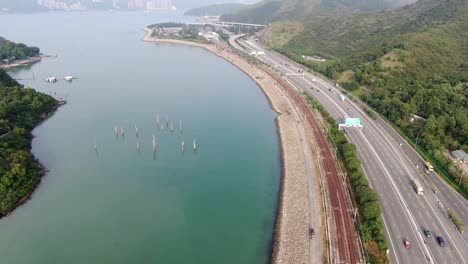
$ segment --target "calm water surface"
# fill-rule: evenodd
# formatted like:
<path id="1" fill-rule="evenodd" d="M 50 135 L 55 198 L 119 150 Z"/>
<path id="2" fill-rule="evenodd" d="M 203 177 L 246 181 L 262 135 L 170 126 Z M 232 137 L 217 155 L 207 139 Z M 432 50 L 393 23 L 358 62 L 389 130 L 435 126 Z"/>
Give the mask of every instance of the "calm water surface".
<path id="1" fill-rule="evenodd" d="M 56 13 L 0 15 L 0 35 L 15 41 L 38 46 L 44 53 L 58 54 L 57 58 L 44 59 L 33 66 L 9 72 L 26 85 L 69 102 L 34 131 L 33 152 L 49 171 L 30 201 L 8 217 L 0 220 L 0 249 L 1 263 L 224 263 L 265 263 L 269 259 L 280 177 L 279 145 L 274 120 L 276 115 L 270 108 L 264 95 L 251 79 L 227 62 L 202 49 L 168 44 L 158 45 L 141 41 L 144 25 L 167 20 L 183 20 L 176 14 L 163 14 L 92 12 L 88 13 Z M 174 124 L 175 132 L 157 130 L 155 119 L 158 112 L 165 124 L 166 113 Z M 79 78 L 71 83 L 61 81 L 48 85 L 43 79 L 50 76 L 63 77 L 70 74 Z M 125 140 L 115 138 L 114 126 L 126 128 Z M 153 133 L 156 137 L 159 151 L 153 156 L 151 141 Z M 196 137 L 198 147 L 196 155 L 192 152 L 192 142 Z M 136 146 L 135 124 L 138 128 L 140 152 Z M 186 141 L 186 151 L 182 152 L 180 146 L 182 140 Z M 184 132 L 178 130 L 179 120 L 183 120 Z M 96 143 L 98 151 L 97 156 L 93 147 Z"/>

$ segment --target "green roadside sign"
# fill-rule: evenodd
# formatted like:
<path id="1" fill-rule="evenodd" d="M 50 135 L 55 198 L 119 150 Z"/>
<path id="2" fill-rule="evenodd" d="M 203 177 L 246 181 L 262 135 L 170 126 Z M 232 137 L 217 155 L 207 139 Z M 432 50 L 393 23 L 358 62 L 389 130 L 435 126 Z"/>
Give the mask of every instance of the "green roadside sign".
<path id="1" fill-rule="evenodd" d="M 361 125 L 361 122 L 359 118 L 346 118 L 345 121 L 345 125 L 353 126 L 357 126 Z"/>

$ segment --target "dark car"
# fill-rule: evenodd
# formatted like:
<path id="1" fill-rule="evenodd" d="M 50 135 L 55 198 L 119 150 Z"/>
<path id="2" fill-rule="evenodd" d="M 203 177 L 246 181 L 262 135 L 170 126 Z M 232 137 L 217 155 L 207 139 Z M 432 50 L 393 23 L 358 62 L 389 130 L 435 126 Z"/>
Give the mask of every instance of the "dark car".
<path id="1" fill-rule="evenodd" d="M 431 238 L 432 236 L 430 231 L 428 230 L 424 230 L 424 233 L 427 238 Z"/>
<path id="2" fill-rule="evenodd" d="M 314 237 L 315 233 L 314 229 L 310 228 L 309 231 L 309 237 L 312 238 Z"/>
<path id="3" fill-rule="evenodd" d="M 444 239 L 440 236 L 438 236 L 437 239 L 438 244 L 442 247 L 445 247 L 445 243 Z"/>

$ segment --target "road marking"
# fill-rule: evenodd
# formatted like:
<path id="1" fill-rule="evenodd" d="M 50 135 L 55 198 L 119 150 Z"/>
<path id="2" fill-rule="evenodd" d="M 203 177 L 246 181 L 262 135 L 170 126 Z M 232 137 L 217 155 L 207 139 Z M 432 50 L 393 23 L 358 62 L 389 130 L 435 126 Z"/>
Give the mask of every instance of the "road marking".
<path id="1" fill-rule="evenodd" d="M 386 130 L 381 130 L 377 125 L 372 122 L 369 122 L 372 127 L 376 130 L 377 134 L 379 134 L 389 142 L 396 142 L 394 138 L 389 135 Z M 397 157 L 402 165 L 402 167 L 408 174 L 412 178 L 413 178 L 407 165 L 402 159 L 401 154 L 397 152 L 392 144 L 387 144 L 390 148 Z M 426 197 L 424 197 L 426 203 L 431 209 L 439 223 L 445 231 L 447 236 L 453 241 L 453 239 L 446 229 L 444 225 L 428 201 Z M 342 107 L 335 102 L 327 93 L 324 93 L 330 100 L 342 113 L 346 114 Z M 466 262 L 458 249 L 455 242 L 453 243 L 455 248 L 457 252 L 466 264 Z M 350 104 L 360 112 L 360 114 L 364 116 L 364 114 L 361 109 L 361 108 L 351 103 Z M 301 79 L 306 82 L 313 86 L 316 90 L 318 87 L 304 78 Z M 326 87 L 327 84 L 318 79 L 320 83 Z M 401 177 L 397 177 L 398 181 L 402 184 Z M 292 72 L 291 70 L 282 66 L 285 70 Z M 407 160 L 409 159 L 408 155 L 404 154 Z M 419 211 L 418 212 L 422 220 L 423 218 Z M 419 206 L 413 205 L 414 208 Z M 366 139 L 366 141 L 370 146 L 370 144 Z M 310 77 L 309 74 L 305 76 Z M 428 250 L 431 255 L 430 249 Z M 417 234 L 420 234 L 419 230 Z M 273 62 L 275 61 L 269 60 Z M 415 174 L 419 175 L 418 173 Z M 294 78 L 289 78 L 292 79 Z"/>
<path id="2" fill-rule="evenodd" d="M 396 251 L 395 247 L 393 243 L 393 241 L 391 237 L 391 234 L 389 232 L 390 229 L 388 227 L 383 214 L 381 214 L 382 219 L 386 229 L 391 245 L 394 252 Z M 396 253 L 392 254 L 394 255 L 397 263 L 398 264 L 400 263 L 398 259 L 398 255 Z"/>
<path id="3" fill-rule="evenodd" d="M 386 176 L 390 181 L 394 190 L 403 204 L 408 216 L 409 216 L 410 220 L 410 221 L 413 225 L 412 229 L 416 234 L 417 237 L 419 234 L 420 240 L 417 240 L 420 247 L 425 250 L 427 255 L 426 255 L 429 259 L 430 261 L 425 263 L 433 263 L 433 262 L 429 249 L 421 245 L 421 241 L 423 241 L 422 235 L 421 234 L 418 230 L 416 223 L 412 215 L 409 210 L 409 209 L 398 188 L 396 188 L 395 182 L 394 182 L 387 169 L 380 158 L 377 154 L 375 150 L 364 135 L 363 135 L 361 130 L 362 137 L 376 157 L 379 163 L 381 164 Z"/>
<path id="4" fill-rule="evenodd" d="M 379 134 L 383 137 L 388 140 L 389 139 L 387 133 L 387 132 L 384 127 L 384 132 L 375 124 L 371 122 L 369 122 L 374 129 L 376 129 L 377 135 Z M 391 148 L 398 158 L 403 164 L 403 169 L 407 171 L 411 178 L 412 174 L 409 171 L 407 165 L 401 159 L 401 154 L 396 151 L 395 150 L 391 144 L 389 144 L 390 148 Z M 432 211 L 435 215 L 438 220 L 440 225 L 443 227 L 450 238 L 451 238 L 446 229 L 445 229 L 445 225 L 442 223 L 432 207 L 428 201 L 426 197 L 424 197 L 426 204 L 430 207 Z M 337 106 L 338 110 L 341 110 L 341 112 L 345 112 L 341 109 L 340 105 L 339 107 L 334 100 L 333 101 L 327 93 L 325 96 L 330 98 L 333 103 Z M 365 116 L 360 108 L 355 105 L 351 103 L 352 106 L 358 110 L 361 114 Z M 325 83 L 320 79 L 317 81 L 326 87 L 330 85 L 326 83 Z M 304 78 L 303 79 L 304 81 L 311 84 L 312 86 L 317 87 Z M 287 71 L 291 72 L 291 70 L 282 66 L 281 67 L 283 68 Z M 409 159 L 408 155 L 405 153 L 403 153 L 407 159 Z M 395 139 L 394 138 L 390 136 L 391 141 L 395 141 Z M 293 80 L 295 79 L 291 78 L 293 81 L 300 83 L 298 80 Z M 399 176 L 398 179 L 401 183 L 401 179 Z M 450 197 L 450 192 L 446 195 Z M 423 216 L 418 212 L 421 218 Z M 272 61 L 273 60 L 266 58 L 270 61 Z M 370 147 L 370 143 L 366 140 L 369 145 Z M 458 251 L 458 249 L 455 245 L 456 250 Z M 376 151 L 371 147 L 374 152 Z M 367 115 L 366 117 L 363 119 L 367 119 Z M 397 188 L 398 192 L 399 194 L 399 190 Z M 416 206 L 412 205 L 414 206 L 412 207 L 418 207 Z M 411 218 L 413 217 L 410 214 Z M 412 218 L 413 222 L 415 221 Z M 420 232 L 417 233 L 420 235 Z M 458 252 L 460 255 L 461 256 L 462 255 Z M 463 262 L 464 260 L 462 256 Z M 270 55 L 273 57 L 275 56 Z M 406 203 L 405 206 L 407 207 Z M 440 178 L 437 179 L 440 180 Z"/>

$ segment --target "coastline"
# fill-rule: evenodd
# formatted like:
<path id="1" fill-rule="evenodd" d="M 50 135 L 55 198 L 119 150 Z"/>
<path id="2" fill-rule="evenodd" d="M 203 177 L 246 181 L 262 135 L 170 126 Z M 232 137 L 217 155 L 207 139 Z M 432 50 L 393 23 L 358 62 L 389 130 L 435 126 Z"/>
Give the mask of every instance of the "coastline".
<path id="1" fill-rule="evenodd" d="M 10 64 L 0 64 L 0 69 L 8 69 L 16 67 L 28 65 L 39 61 L 42 59 L 42 56 L 37 56 L 39 57 L 32 57 L 24 60 L 16 61 Z"/>
<path id="2" fill-rule="evenodd" d="M 157 43 L 169 43 L 193 46 L 203 48 L 228 61 L 241 70 L 255 81 L 267 98 L 271 108 L 279 114 L 276 120 L 277 131 L 280 139 L 280 153 L 282 169 L 281 182 L 279 198 L 272 250 L 271 263 L 308 263 L 310 258 L 308 229 L 309 225 L 309 205 L 305 164 L 305 157 L 302 140 L 297 129 L 298 125 L 302 126 L 302 122 L 298 123 L 294 115 L 296 111 L 286 95 L 271 76 L 266 72 L 231 53 L 212 44 L 206 44 L 174 39 L 159 39 L 151 37 L 152 29 L 144 28 L 146 34 L 142 41 Z"/>
<path id="3" fill-rule="evenodd" d="M 15 206 L 11 208 L 2 215 L 0 213 L 0 219 L 7 217 L 12 213 L 19 207 L 29 201 L 34 193 L 38 188 L 41 183 L 43 178 L 46 176 L 47 170 L 43 164 L 38 161 L 38 164 L 40 172 L 40 177 L 39 181 L 32 191 L 31 191 L 24 196 L 17 202 Z M 52 107 L 52 108 L 45 112 L 40 115 L 40 119 L 29 132 L 32 134 L 32 132 L 36 127 L 40 125 L 49 118 L 61 107 L 66 104 L 66 101 L 57 101 L 57 104 Z M 28 152 L 36 159 L 34 155 L 29 148 Z M 7 136 L 11 133 L 9 132 L 1 136 Z M 31 138 L 29 143 L 31 144 L 33 138 Z"/>

